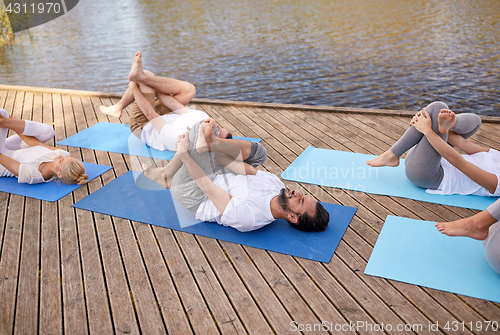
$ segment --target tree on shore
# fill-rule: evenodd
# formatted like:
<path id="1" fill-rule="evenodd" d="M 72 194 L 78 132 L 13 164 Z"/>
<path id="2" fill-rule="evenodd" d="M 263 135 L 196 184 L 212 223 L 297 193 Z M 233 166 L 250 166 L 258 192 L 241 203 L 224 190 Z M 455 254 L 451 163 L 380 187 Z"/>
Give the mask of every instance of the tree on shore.
<path id="1" fill-rule="evenodd" d="M 3 1 L 0 1 L 0 45 L 1 45 L 9 41 L 14 39 L 14 35 L 12 31 L 10 23 Z"/>

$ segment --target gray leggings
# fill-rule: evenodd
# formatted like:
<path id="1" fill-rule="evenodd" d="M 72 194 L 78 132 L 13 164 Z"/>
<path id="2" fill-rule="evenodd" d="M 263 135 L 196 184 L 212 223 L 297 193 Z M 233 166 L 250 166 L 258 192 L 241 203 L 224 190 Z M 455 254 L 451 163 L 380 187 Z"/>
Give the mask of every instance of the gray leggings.
<path id="1" fill-rule="evenodd" d="M 491 267 L 496 271 L 500 273 L 500 222 L 496 222 L 489 229 L 489 233 L 487 239 L 483 241 L 483 245 L 485 250 L 486 258 Z M 500 199 L 494 203 L 487 208 L 487 210 L 496 220 L 500 221 Z"/>
<path id="2" fill-rule="evenodd" d="M 173 176 L 170 189 L 173 198 L 185 208 L 195 214 L 200 204 L 207 199 L 206 194 L 202 191 L 191 177 L 186 167 L 182 165 Z M 203 170 L 208 177 L 212 180 L 218 175 L 231 172 L 216 162 L 212 152 L 206 152 L 199 154 L 195 148 L 198 137 L 200 124 L 204 121 L 200 121 L 191 127 L 189 134 L 189 139 L 190 155 L 193 159 Z M 267 158 L 267 150 L 259 143 L 252 143 L 252 147 L 251 152 L 246 162 L 254 166 L 262 165 Z M 217 127 L 215 127 L 214 132 L 217 136 Z"/>
<path id="3" fill-rule="evenodd" d="M 434 149 L 425 136 L 411 125 L 398 141 L 389 149 L 398 157 L 412 148 L 405 160 L 405 172 L 408 179 L 418 187 L 435 189 L 439 187 L 443 178 L 444 173 L 440 163 L 442 156 Z M 470 113 L 458 114 L 456 124 L 452 129 L 455 133 L 459 134 L 466 139 L 478 131 L 481 125 L 481 120 L 478 115 Z M 448 133 L 442 135 L 438 129 L 438 115 L 441 109 L 448 109 L 447 105 L 441 102 L 433 102 L 425 108 L 432 120 L 432 129 L 446 142 L 448 138 Z"/>

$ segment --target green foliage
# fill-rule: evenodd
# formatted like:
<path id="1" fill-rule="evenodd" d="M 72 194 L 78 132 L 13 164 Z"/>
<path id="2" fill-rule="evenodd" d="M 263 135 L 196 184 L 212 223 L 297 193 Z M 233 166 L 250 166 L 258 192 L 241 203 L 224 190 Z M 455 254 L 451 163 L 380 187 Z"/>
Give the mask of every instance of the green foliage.
<path id="1" fill-rule="evenodd" d="M 4 43 L 14 39 L 14 35 L 13 35 L 11 27 L 3 1 L 0 1 L 0 45 L 4 44 Z"/>

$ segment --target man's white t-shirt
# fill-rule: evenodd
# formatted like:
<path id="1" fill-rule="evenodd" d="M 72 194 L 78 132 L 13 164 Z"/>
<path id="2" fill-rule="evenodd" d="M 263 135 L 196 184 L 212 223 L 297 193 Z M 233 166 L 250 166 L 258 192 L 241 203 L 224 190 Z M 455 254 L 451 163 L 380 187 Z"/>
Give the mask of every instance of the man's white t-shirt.
<path id="1" fill-rule="evenodd" d="M 271 199 L 279 195 L 281 189 L 285 187 L 278 177 L 271 173 L 258 170 L 257 175 L 238 175 L 231 173 L 219 175 L 213 180 L 215 184 L 228 192 L 232 196 L 222 216 L 210 199 L 205 200 L 199 207 L 196 214 L 196 218 L 203 221 L 216 222 L 225 226 L 230 226 L 242 232 L 252 231 L 260 228 L 274 221 L 270 206 Z"/>
<path id="2" fill-rule="evenodd" d="M 208 114 L 199 110 L 189 109 L 189 112 L 178 114 L 172 112 L 161 116 L 165 120 L 166 124 L 162 128 L 159 134 L 151 122 L 144 125 L 141 135 L 141 140 L 152 148 L 163 151 L 167 150 L 171 151 L 175 151 L 176 143 L 179 136 L 187 131 L 187 127 L 191 127 L 198 122 L 209 118 Z"/>
<path id="3" fill-rule="evenodd" d="M 497 188 L 494 194 L 492 194 L 483 187 L 479 185 L 447 161 L 446 159 L 442 158 L 441 165 L 443 167 L 444 173 L 443 179 L 438 189 L 427 189 L 426 192 L 433 194 L 444 194 L 448 195 L 453 194 L 469 195 L 488 196 L 500 196 L 500 152 L 491 148 L 488 152 L 480 152 L 470 155 L 462 155 L 464 159 L 486 171 L 495 174 L 499 182 L 497 184 Z"/>

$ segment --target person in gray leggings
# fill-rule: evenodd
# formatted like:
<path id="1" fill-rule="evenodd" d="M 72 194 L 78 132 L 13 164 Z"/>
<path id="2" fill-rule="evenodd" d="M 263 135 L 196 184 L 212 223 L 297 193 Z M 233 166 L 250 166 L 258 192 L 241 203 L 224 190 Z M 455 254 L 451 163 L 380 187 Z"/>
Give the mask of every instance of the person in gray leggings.
<path id="1" fill-rule="evenodd" d="M 381 155 L 374 159 L 366 162 L 369 165 L 374 167 L 385 166 L 399 166 L 400 156 L 410 149 L 405 160 L 405 172 L 408 179 L 417 186 L 429 189 L 435 189 L 439 187 L 444 176 L 444 172 L 441 163 L 442 155 L 434 148 L 425 135 L 413 126 L 410 126 L 398 141 L 388 150 Z M 449 135 L 451 129 L 455 134 L 459 134 L 463 139 L 467 139 L 479 130 L 482 121 L 478 115 L 466 113 L 455 115 L 451 115 L 447 105 L 441 102 L 433 102 L 420 112 L 423 113 L 428 112 L 432 121 L 432 130 L 442 139 L 447 143 Z M 484 147 L 479 150 L 485 150 Z"/>
<path id="2" fill-rule="evenodd" d="M 441 222 L 434 224 L 440 232 L 449 236 L 465 236 L 480 240 L 483 240 L 483 244 L 485 251 L 487 261 L 495 271 L 500 273 L 500 199 L 499 199 L 485 210 L 470 217 L 450 222 Z"/>

